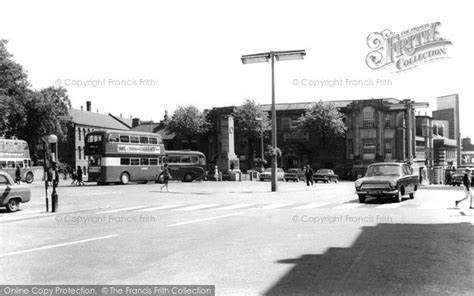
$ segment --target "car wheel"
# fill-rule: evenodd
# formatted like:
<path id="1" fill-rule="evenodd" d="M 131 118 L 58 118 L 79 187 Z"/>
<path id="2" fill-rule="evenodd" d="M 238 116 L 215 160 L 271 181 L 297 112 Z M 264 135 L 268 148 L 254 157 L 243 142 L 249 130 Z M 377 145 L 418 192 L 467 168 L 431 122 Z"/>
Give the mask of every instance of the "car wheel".
<path id="1" fill-rule="evenodd" d="M 9 200 L 6 206 L 7 211 L 11 212 L 15 212 L 19 209 L 20 205 L 20 203 L 19 199 L 13 199 Z"/>
<path id="2" fill-rule="evenodd" d="M 192 174 L 189 173 L 185 174 L 185 175 L 183 179 L 183 182 L 191 182 L 193 181 L 193 177 Z"/>
<path id="3" fill-rule="evenodd" d="M 334 179 L 334 183 L 338 183 L 338 179 Z"/>
<path id="4" fill-rule="evenodd" d="M 121 174 L 120 179 L 121 183 L 124 185 L 128 184 L 130 180 L 130 175 L 127 173 L 125 172 Z"/>
<path id="5" fill-rule="evenodd" d="M 26 183 L 31 184 L 34 180 L 34 176 L 32 172 L 28 172 L 26 175 L 25 180 Z"/>
<path id="6" fill-rule="evenodd" d="M 409 198 L 412 199 L 416 198 L 415 197 L 415 192 L 413 192 L 409 194 Z"/>
<path id="7" fill-rule="evenodd" d="M 360 203 L 364 203 L 366 198 L 366 196 L 362 194 L 360 194 L 358 195 L 359 201 Z"/>

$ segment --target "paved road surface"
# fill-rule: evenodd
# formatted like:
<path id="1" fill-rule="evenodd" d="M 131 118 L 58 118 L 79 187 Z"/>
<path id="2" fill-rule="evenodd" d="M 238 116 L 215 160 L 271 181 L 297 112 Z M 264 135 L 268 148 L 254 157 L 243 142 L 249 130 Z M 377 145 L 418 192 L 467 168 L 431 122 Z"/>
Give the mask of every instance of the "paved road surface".
<path id="1" fill-rule="evenodd" d="M 60 209 L 59 213 L 44 213 L 44 193 L 40 184 L 33 185 L 33 202 L 22 205 L 23 211 L 16 213 L 0 213 L 0 232 L 3 240 L 0 246 L 0 284 L 215 284 L 217 295 L 329 295 L 381 295 L 468 295 L 474 292 L 472 277 L 474 260 L 473 211 L 466 208 L 455 209 L 453 200 L 463 195 L 459 189 L 420 190 L 414 200 L 406 199 L 401 204 L 373 199 L 364 204 L 357 202 L 352 183 L 323 184 L 307 187 L 301 183 L 281 183 L 277 193 L 269 192 L 270 184 L 262 182 L 219 183 L 205 182 L 188 184 L 172 182 L 169 193 L 161 193 L 159 184 L 116 186 L 63 187 L 59 189 Z"/>

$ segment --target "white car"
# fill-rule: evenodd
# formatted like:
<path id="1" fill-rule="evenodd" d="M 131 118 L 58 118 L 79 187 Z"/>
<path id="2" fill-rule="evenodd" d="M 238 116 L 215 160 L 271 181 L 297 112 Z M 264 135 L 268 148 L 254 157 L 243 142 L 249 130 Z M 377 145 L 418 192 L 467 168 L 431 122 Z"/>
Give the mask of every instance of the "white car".
<path id="1" fill-rule="evenodd" d="M 260 174 L 260 181 L 271 180 L 271 168 L 267 168 L 261 173 Z M 284 180 L 285 178 L 285 173 L 283 169 L 281 168 L 277 168 L 277 180 Z"/>
<path id="2" fill-rule="evenodd" d="M 14 212 L 18 210 L 21 204 L 29 201 L 31 197 L 31 191 L 27 186 L 23 185 L 16 185 L 10 175 L 4 172 L 0 172 L 0 206 L 4 207 L 10 212 Z"/>

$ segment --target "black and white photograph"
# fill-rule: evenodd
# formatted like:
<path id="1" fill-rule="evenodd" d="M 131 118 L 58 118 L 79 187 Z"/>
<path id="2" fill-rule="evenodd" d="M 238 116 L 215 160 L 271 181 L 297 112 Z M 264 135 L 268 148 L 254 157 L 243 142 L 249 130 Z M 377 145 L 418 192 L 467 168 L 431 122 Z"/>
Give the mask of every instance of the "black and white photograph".
<path id="1" fill-rule="evenodd" d="M 467 1 L 321 1 L 113 0 L 0 0 L 0 296 L 79 296 L 342 295 L 474 295 L 474 114 L 472 5 Z"/>

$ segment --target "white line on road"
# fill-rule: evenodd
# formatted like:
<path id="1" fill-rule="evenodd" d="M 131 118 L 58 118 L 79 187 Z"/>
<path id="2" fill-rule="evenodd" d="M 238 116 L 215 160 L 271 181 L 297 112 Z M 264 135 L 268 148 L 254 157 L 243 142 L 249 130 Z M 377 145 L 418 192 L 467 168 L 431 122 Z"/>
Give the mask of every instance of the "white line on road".
<path id="1" fill-rule="evenodd" d="M 268 209 L 274 209 L 283 207 L 288 206 L 293 204 L 291 203 L 274 203 L 276 204 L 272 204 L 261 207 L 261 209 L 267 210 Z"/>
<path id="2" fill-rule="evenodd" d="M 161 210 L 173 208 L 179 207 L 182 205 L 164 205 L 162 206 L 158 206 L 150 208 L 142 209 L 136 211 L 138 212 L 145 212 Z"/>
<path id="3" fill-rule="evenodd" d="M 402 206 L 404 204 L 402 203 L 386 203 L 388 204 L 385 204 L 381 205 L 375 207 L 377 208 L 397 208 Z"/>
<path id="4" fill-rule="evenodd" d="M 330 204 L 328 203 L 312 203 L 308 204 L 292 208 L 293 209 L 311 209 L 324 206 Z"/>
<path id="5" fill-rule="evenodd" d="M 172 209 L 172 211 L 189 211 L 201 209 L 213 207 L 219 206 L 221 204 L 200 204 L 202 205 L 198 205 L 190 206 L 182 208 Z"/>
<path id="6" fill-rule="evenodd" d="M 139 209 L 145 208 L 147 206 L 136 206 L 134 207 L 122 208 L 110 210 L 99 212 L 96 214 L 116 213 L 117 212 L 129 211 Z"/>
<path id="7" fill-rule="evenodd" d="M 82 192 L 84 193 L 76 194 L 71 194 L 66 196 L 83 196 L 100 195 L 106 195 L 119 194 L 123 192 L 93 192 L 87 193 L 89 192 Z"/>
<path id="8" fill-rule="evenodd" d="M 0 258 L 6 257 L 9 256 L 38 251 L 55 248 L 59 247 L 66 246 L 83 243 L 98 240 L 110 238 L 119 236 L 116 234 L 112 235 L 111 235 L 93 238 L 70 242 L 66 243 L 47 246 L 36 248 L 20 251 L 12 252 L 8 253 L 0 254 Z"/>
<path id="9" fill-rule="evenodd" d="M 183 225 L 195 223 L 199 222 L 212 220 L 229 217 L 238 215 L 242 215 L 244 213 L 234 213 L 232 214 L 217 216 L 208 218 L 200 219 L 184 222 L 172 224 L 168 225 L 168 227 L 171 227 Z"/>
<path id="10" fill-rule="evenodd" d="M 347 203 L 336 207 L 334 208 L 341 209 L 345 209 L 361 207 L 364 204 L 352 203 Z"/>
<path id="11" fill-rule="evenodd" d="M 235 209 L 239 209 L 256 205 L 255 203 L 240 203 L 242 204 L 238 204 L 227 206 L 217 208 L 216 210 L 226 210 Z"/>

